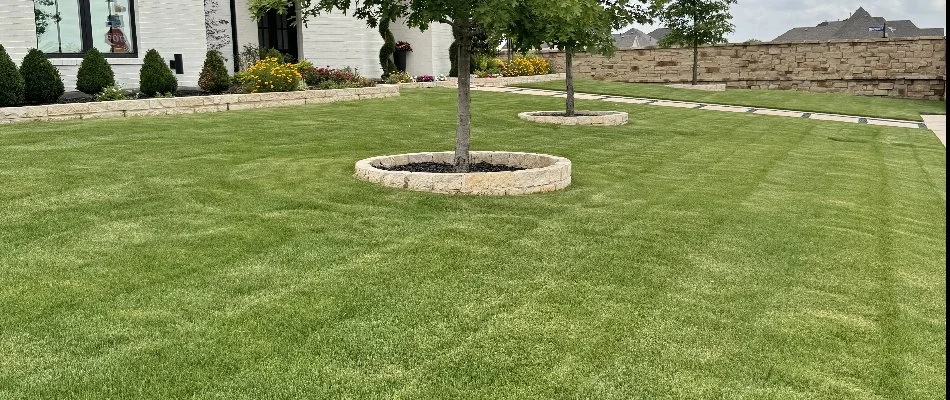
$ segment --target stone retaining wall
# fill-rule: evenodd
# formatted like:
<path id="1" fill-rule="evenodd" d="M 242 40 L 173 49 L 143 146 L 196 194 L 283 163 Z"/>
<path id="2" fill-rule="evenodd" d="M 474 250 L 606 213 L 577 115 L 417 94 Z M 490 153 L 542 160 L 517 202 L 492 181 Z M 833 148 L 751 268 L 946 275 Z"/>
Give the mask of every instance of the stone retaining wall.
<path id="1" fill-rule="evenodd" d="M 724 83 L 731 88 L 793 89 L 820 92 L 844 92 L 865 95 L 933 99 L 945 98 L 946 78 L 946 37 L 920 37 L 908 38 L 759 43 L 755 44 L 726 44 L 700 47 L 698 57 L 699 81 L 703 83 Z M 654 83 L 685 83 L 692 80 L 692 48 L 648 48 L 644 49 L 618 50 L 612 58 L 579 53 L 574 59 L 574 70 L 577 75 L 611 81 Z M 541 54 L 559 68 L 564 69 L 564 53 L 556 51 L 546 51 Z"/>
<path id="2" fill-rule="evenodd" d="M 453 163 L 454 152 L 438 152 L 416 153 L 374 157 L 358 161 L 355 166 L 355 176 L 359 179 L 389 187 L 445 194 L 486 195 L 497 196 L 530 194 L 564 189 L 571 184 L 571 162 L 566 158 L 542 154 L 511 152 L 474 151 L 470 153 L 472 163 L 482 162 L 528 168 L 524 170 L 503 172 L 438 173 L 391 171 L 382 168 L 421 162 Z"/>
<path id="3" fill-rule="evenodd" d="M 149 115 L 183 114 L 248 109 L 315 104 L 354 100 L 394 97 L 399 95 L 399 87 L 394 85 L 350 89 L 322 90 L 245 94 L 236 94 L 113 101 L 0 108 L 0 124 L 31 121 L 46 121 L 76 119 L 113 118 Z"/>

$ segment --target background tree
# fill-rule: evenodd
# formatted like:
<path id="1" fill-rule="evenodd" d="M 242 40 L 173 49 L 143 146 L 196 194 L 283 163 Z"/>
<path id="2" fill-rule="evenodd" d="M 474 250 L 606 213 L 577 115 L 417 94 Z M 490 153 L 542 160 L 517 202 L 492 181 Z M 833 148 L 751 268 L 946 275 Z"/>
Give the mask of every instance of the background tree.
<path id="1" fill-rule="evenodd" d="M 622 28 L 634 22 L 645 23 L 650 22 L 649 0 L 519 0 L 514 16 L 503 29 L 511 39 L 510 43 L 513 48 L 521 52 L 533 49 L 541 49 L 544 44 L 562 50 L 565 54 L 566 95 L 565 112 L 568 117 L 575 116 L 575 96 L 573 80 L 573 57 L 576 51 L 612 56 L 616 48 L 611 34 L 613 30 Z"/>
<path id="2" fill-rule="evenodd" d="M 470 79 L 473 39 L 476 33 L 476 27 L 480 24 L 487 27 L 507 25 L 501 21 L 510 16 L 514 6 L 510 0 L 299 0 L 299 5 L 304 19 L 335 10 L 351 13 L 354 17 L 364 20 L 371 29 L 377 27 L 384 15 L 384 11 L 390 12 L 398 18 L 403 18 L 408 26 L 425 30 L 433 23 L 444 23 L 450 25 L 458 37 L 458 91 L 457 122 L 454 164 L 457 171 L 468 172 L 470 164 L 471 115 L 470 110 Z M 280 0 L 256 0 L 253 4 L 259 5 L 282 1 Z M 251 10 L 251 14 L 266 12 L 266 10 Z"/>
<path id="3" fill-rule="evenodd" d="M 692 84 L 696 86 L 698 79 L 698 46 L 707 44 L 722 43 L 726 41 L 725 35 L 734 31 L 734 25 L 729 21 L 733 18 L 729 11 L 730 4 L 735 4 L 737 0 L 658 0 L 656 15 L 662 24 L 669 28 L 669 33 L 660 41 L 660 45 L 666 47 L 673 45 L 691 46 L 693 50 Z"/>

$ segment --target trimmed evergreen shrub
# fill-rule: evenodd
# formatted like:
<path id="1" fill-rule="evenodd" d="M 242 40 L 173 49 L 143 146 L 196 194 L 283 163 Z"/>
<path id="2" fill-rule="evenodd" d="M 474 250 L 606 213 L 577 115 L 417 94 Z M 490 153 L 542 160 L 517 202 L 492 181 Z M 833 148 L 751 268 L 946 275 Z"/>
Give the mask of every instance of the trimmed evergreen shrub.
<path id="1" fill-rule="evenodd" d="M 220 93 L 230 88 L 231 82 L 227 69 L 224 63 L 224 59 L 218 51 L 211 50 L 207 52 L 206 58 L 199 76 L 198 84 L 202 91 L 209 93 Z"/>
<path id="2" fill-rule="evenodd" d="M 16 65 L 12 60 L 2 45 L 0 45 L 0 106 L 14 106 L 19 104 L 23 101 L 24 87 L 24 83 L 23 78 L 20 74 Z"/>
<path id="3" fill-rule="evenodd" d="M 166 62 L 154 48 L 147 51 L 143 60 L 143 64 L 140 70 L 140 91 L 147 96 L 155 96 L 159 94 L 176 93 L 178 84 L 177 80 Z"/>
<path id="4" fill-rule="evenodd" d="M 285 55 L 278 50 L 274 48 L 268 48 L 264 53 L 260 59 L 273 58 L 277 58 L 278 62 L 282 64 L 286 62 Z"/>
<path id="5" fill-rule="evenodd" d="M 63 82 L 59 72 L 52 64 L 41 50 L 35 49 L 31 49 L 23 60 L 20 70 L 25 85 L 24 98 L 27 103 L 42 104 L 55 103 L 65 91 Z"/>
<path id="6" fill-rule="evenodd" d="M 98 95 L 104 88 L 115 85 L 115 80 L 113 70 L 102 54 L 96 49 L 92 47 L 85 55 L 80 65 L 77 75 L 77 82 L 76 89 L 84 93 L 91 95 Z"/>

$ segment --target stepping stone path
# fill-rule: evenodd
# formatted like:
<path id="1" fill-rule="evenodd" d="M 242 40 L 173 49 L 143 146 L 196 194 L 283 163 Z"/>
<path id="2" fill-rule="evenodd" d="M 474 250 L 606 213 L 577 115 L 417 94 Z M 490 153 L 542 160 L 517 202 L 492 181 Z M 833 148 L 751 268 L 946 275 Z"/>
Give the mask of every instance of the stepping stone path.
<path id="1" fill-rule="evenodd" d="M 685 108 L 764 115 L 864 124 L 919 129 L 927 129 L 931 127 L 945 146 L 945 116 L 924 116 L 926 122 L 854 116 L 762 108 L 728 105 L 630 97 L 580 93 L 576 93 L 575 98 L 583 100 L 596 100 L 619 103 L 638 104 L 647 104 L 657 106 Z M 491 92 L 510 93 L 564 98 L 567 94 L 562 91 L 531 89 L 504 86 L 494 87 L 485 87 L 475 86 L 472 90 Z M 926 119 L 930 117 L 939 117 L 939 123 L 937 118 L 932 118 L 933 122 Z"/>

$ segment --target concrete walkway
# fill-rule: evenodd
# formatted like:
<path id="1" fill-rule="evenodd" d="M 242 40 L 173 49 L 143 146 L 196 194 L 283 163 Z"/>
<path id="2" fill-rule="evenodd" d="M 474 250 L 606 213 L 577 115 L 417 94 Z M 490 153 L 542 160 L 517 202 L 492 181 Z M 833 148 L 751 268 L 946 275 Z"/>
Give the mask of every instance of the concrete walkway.
<path id="1" fill-rule="evenodd" d="M 935 134 L 942 144 L 946 147 L 946 115 L 922 115 L 922 117 L 927 128 L 928 128 Z"/>
<path id="2" fill-rule="evenodd" d="M 926 129 L 930 125 L 916 121 L 901 120 L 809 112 L 740 106 L 666 100 L 580 93 L 576 93 L 575 98 L 581 100 L 599 100 L 618 103 L 643 104 L 658 106 L 686 108 L 741 113 L 821 120 L 918 129 Z M 565 98 L 566 94 L 562 91 L 520 88 L 503 86 L 504 87 L 472 87 L 472 90 Z M 945 135 L 937 134 L 943 143 Z M 940 116 L 942 121 L 945 121 L 945 116 Z M 941 133 L 945 125 L 941 123 Z"/>

